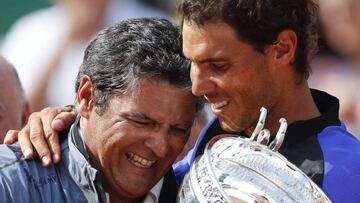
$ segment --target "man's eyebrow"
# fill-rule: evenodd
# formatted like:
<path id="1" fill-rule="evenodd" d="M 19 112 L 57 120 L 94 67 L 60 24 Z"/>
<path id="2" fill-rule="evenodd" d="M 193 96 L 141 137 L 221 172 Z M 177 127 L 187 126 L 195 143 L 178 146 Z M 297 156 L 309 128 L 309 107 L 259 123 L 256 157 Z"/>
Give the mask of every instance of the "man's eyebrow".
<path id="1" fill-rule="evenodd" d="M 138 119 L 148 120 L 152 122 L 156 122 L 156 120 L 152 118 L 145 113 L 143 112 L 126 112 L 121 115 L 126 118 L 131 117 L 140 118 Z"/>
<path id="2" fill-rule="evenodd" d="M 227 58 L 220 56 L 216 57 L 203 58 L 198 60 L 199 63 L 209 63 L 213 62 L 226 61 L 227 59 Z"/>
<path id="3" fill-rule="evenodd" d="M 193 124 L 194 123 L 189 121 L 181 124 L 172 125 L 172 127 L 177 128 L 181 127 L 180 128 L 186 127 L 184 128 L 189 128 L 189 130 L 192 126 Z"/>
<path id="4" fill-rule="evenodd" d="M 145 120 L 148 120 L 153 123 L 157 123 L 157 120 L 153 118 L 152 118 L 145 113 L 143 112 L 126 112 L 121 115 L 126 118 L 133 117 Z M 191 128 L 193 124 L 193 122 L 191 121 L 187 121 L 183 123 L 180 123 L 176 124 L 170 126 L 175 128 L 182 127 Z"/>

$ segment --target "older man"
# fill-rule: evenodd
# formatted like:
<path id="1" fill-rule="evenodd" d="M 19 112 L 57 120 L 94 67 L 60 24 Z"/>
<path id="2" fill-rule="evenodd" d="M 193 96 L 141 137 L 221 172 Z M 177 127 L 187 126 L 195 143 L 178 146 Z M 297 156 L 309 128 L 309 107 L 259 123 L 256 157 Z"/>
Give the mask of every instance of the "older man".
<path id="1" fill-rule="evenodd" d="M 196 97 L 192 95 L 190 89 L 191 83 L 189 78 L 188 61 L 181 55 L 181 42 L 179 30 L 168 21 L 144 18 L 120 22 L 99 33 L 86 49 L 84 59 L 79 72 L 76 83 L 77 94 L 76 99 L 79 114 L 69 130 L 63 133 L 68 135 L 61 145 L 62 158 L 60 164 L 47 168 L 42 167 L 38 161 L 25 162 L 17 145 L 1 145 L 0 150 L 0 202 L 166 202 L 175 202 L 176 188 L 174 175 L 171 166 L 186 142 L 196 113 L 201 104 Z"/>
<path id="2" fill-rule="evenodd" d="M 4 136 L 8 130 L 13 129 L 21 129 L 27 121 L 29 114 L 29 106 L 16 71 L 15 69 L 4 57 L 0 56 L 0 88 L 1 86 L 0 95 L 0 143 L 3 143 Z"/>

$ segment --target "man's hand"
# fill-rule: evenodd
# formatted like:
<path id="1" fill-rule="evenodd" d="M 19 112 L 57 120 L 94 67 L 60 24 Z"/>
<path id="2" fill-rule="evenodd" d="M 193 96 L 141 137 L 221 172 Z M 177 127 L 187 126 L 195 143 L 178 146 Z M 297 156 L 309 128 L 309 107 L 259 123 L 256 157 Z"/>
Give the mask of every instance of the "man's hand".
<path id="1" fill-rule="evenodd" d="M 39 112 L 35 112 L 30 115 L 28 123 L 25 125 L 21 131 L 12 130 L 8 131 L 6 135 L 4 140 L 4 144 L 13 144 L 18 139 L 21 149 L 24 155 L 25 159 L 32 159 L 34 155 L 33 146 L 41 159 L 43 165 L 47 167 L 54 163 L 59 163 L 61 150 L 59 141 L 58 136 L 58 132 L 64 130 L 70 126 L 74 120 L 77 114 L 75 108 L 69 105 L 61 107 L 49 107 L 44 109 Z"/>

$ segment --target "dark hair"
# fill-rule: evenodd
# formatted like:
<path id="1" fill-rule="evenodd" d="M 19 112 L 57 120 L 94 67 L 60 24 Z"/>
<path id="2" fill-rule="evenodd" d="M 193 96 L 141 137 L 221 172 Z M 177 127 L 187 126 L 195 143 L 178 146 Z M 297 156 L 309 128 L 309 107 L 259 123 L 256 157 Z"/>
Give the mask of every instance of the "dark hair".
<path id="1" fill-rule="evenodd" d="M 146 79 L 150 79 L 161 80 L 182 88 L 186 88 L 190 93 L 191 89 L 191 83 L 189 75 L 189 62 L 182 54 L 182 44 L 181 35 L 179 29 L 166 19 L 142 18 L 129 20 L 121 21 L 102 31 L 97 34 L 85 51 L 85 55 L 77 77 L 76 86 L 77 91 L 82 76 L 87 75 L 90 77 L 95 89 L 93 101 L 96 106 L 99 107 L 97 112 L 101 114 L 105 108 L 109 97 L 116 94 L 123 94 L 136 87 L 141 80 Z"/>
<path id="2" fill-rule="evenodd" d="M 318 6 L 311 0 L 181 0 L 179 6 L 179 10 L 182 15 L 182 19 L 191 22 L 201 25 L 210 20 L 221 20 L 233 27 L 237 31 L 240 40 L 250 43 L 258 51 L 264 53 L 264 46 L 275 43 L 279 33 L 286 29 L 291 29 L 296 33 L 298 40 L 294 64 L 296 71 L 308 77 L 310 70 L 309 60 L 317 50 L 318 32 Z"/>

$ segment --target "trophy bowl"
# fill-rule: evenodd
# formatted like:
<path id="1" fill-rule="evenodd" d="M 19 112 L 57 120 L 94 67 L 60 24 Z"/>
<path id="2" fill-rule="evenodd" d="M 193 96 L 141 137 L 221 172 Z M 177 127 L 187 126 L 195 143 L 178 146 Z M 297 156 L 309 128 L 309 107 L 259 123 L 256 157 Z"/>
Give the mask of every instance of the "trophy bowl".
<path id="1" fill-rule="evenodd" d="M 236 135 L 226 134 L 215 136 L 207 145 L 203 155 L 195 159 L 180 188 L 177 202 L 182 203 L 214 202 L 219 203 L 227 202 L 239 203 L 245 202 L 264 203 L 271 202 L 298 203 L 331 202 L 322 190 L 308 177 L 298 168 L 279 153 L 277 151 L 281 145 L 284 137 L 287 125 L 285 119 L 280 120 L 281 126 L 275 138 L 270 145 L 268 145 L 270 134 L 269 130 L 262 130 L 264 116 L 258 123 L 259 128 L 255 128 L 253 135 L 249 138 L 241 138 Z"/>

